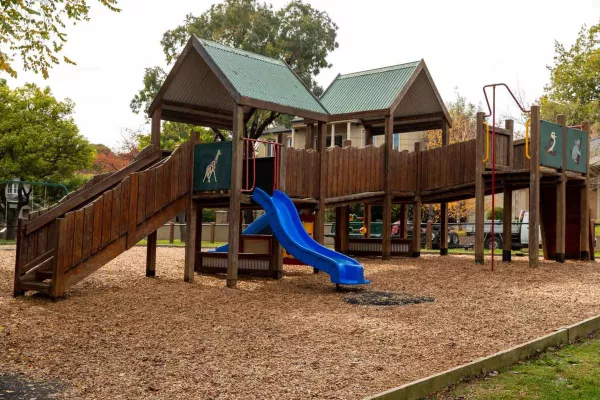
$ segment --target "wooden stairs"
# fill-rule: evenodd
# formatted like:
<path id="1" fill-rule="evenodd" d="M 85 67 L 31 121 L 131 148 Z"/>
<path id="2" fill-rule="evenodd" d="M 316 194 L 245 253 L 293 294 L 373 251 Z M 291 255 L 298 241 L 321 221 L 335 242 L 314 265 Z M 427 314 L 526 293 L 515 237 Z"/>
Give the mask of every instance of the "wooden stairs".
<path id="1" fill-rule="evenodd" d="M 50 208 L 32 214 L 28 220 L 19 220 L 14 282 L 14 296 L 21 295 L 30 290 L 47 294 L 53 298 L 64 296 L 65 291 L 88 276 L 172 219 L 188 205 L 192 174 L 192 142 L 184 142 L 168 157 L 161 160 L 161 151 L 153 146 L 148 146 L 126 167 L 114 173 L 98 176 L 91 180 L 81 189 L 68 195 Z"/>

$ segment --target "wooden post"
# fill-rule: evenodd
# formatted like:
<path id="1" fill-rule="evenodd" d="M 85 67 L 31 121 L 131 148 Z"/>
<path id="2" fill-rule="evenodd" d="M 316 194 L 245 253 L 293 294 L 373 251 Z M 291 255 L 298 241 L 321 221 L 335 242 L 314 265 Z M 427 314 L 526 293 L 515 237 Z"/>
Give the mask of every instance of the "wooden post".
<path id="1" fill-rule="evenodd" d="M 365 141 L 366 145 L 373 145 L 373 139 L 372 128 L 369 126 L 364 126 L 365 132 Z"/>
<path id="2" fill-rule="evenodd" d="M 540 146 L 540 106 L 531 106 L 531 113 L 530 146 L 529 144 L 530 156 L 530 163 L 529 212 L 529 263 L 530 267 L 537 267 L 539 264 L 539 242 L 540 190 L 540 154 L 539 150 Z"/>
<path id="3" fill-rule="evenodd" d="M 146 271 L 146 277 L 154 277 L 155 275 L 156 260 L 157 242 L 157 231 L 154 231 L 147 236 L 147 248 Z"/>
<path id="4" fill-rule="evenodd" d="M 201 235 L 201 229 L 198 233 L 198 211 L 193 201 L 193 167 L 189 177 L 189 191 L 187 200 L 186 223 L 185 259 L 184 264 L 184 282 L 193 282 L 194 278 L 194 273 L 196 254 L 198 250 L 197 246 L 198 242 L 198 235 Z M 196 144 L 199 142 L 199 132 L 193 131 L 191 138 L 191 144 L 188 158 L 190 161 L 189 165 L 194 166 L 194 152 Z M 202 210 L 200 210 L 200 228 L 201 228 Z"/>
<path id="5" fill-rule="evenodd" d="M 511 184 L 504 183 L 503 204 L 503 249 L 502 258 L 503 262 L 511 262 L 512 238 L 512 196 L 513 192 Z M 509 141 L 509 147 L 508 151 L 509 159 L 509 168 L 512 168 L 513 150 L 513 139 L 514 121 L 508 118 L 505 122 L 505 129 L 510 132 Z"/>
<path id="6" fill-rule="evenodd" d="M 272 249 L 271 247 L 272 254 L 271 265 L 273 269 L 273 279 L 281 279 L 283 272 L 283 249 L 277 238 L 273 234 L 272 243 Z M 287 158 L 286 159 L 287 153 L 284 147 L 279 148 L 280 153 L 279 162 L 279 181 L 278 188 L 281 192 L 285 193 L 286 185 L 286 178 Z"/>
<path id="7" fill-rule="evenodd" d="M 484 116 L 484 112 L 479 112 L 477 115 L 476 127 L 477 131 L 476 136 L 475 177 L 476 180 L 475 185 L 476 217 L 475 232 L 475 262 L 479 264 L 484 264 L 484 230 L 485 208 L 485 184 L 483 175 L 484 169 L 483 161 L 485 154 L 485 145 Z"/>
<path id="8" fill-rule="evenodd" d="M 448 203 L 443 201 L 440 205 L 440 255 L 448 255 Z M 448 146 L 450 139 L 450 132 L 448 123 L 445 119 L 442 124 L 442 133 L 441 131 L 442 146 Z"/>
<path id="9" fill-rule="evenodd" d="M 363 208 L 364 212 L 363 221 L 363 226 L 365 227 L 366 231 L 364 235 L 365 238 L 370 238 L 371 236 L 371 205 L 367 203 L 364 203 Z"/>
<path id="10" fill-rule="evenodd" d="M 67 221 L 63 218 L 57 218 L 57 235 L 55 257 L 55 261 L 53 265 L 53 272 L 50 290 L 50 296 L 55 299 L 64 295 L 65 288 L 64 279 L 66 259 L 66 249 L 67 243 L 66 239 L 67 233 Z"/>
<path id="11" fill-rule="evenodd" d="M 23 222 L 21 218 L 19 218 L 18 221 L 16 246 L 15 263 L 14 277 L 13 296 L 16 297 L 20 295 L 24 295 L 24 291 L 20 289 L 21 266 L 25 264 L 26 260 L 22 259 L 21 254 L 22 254 L 25 237 L 23 230 Z M 4 211 L 7 212 L 8 210 Z"/>
<path id="12" fill-rule="evenodd" d="M 385 118 L 385 136 L 384 171 L 384 191 L 382 233 L 382 258 L 385 260 L 391 258 L 391 233 L 392 223 L 391 219 L 392 207 L 391 180 L 391 159 L 393 148 L 393 115 Z"/>
<path id="13" fill-rule="evenodd" d="M 173 244 L 174 242 L 174 222 L 172 221 L 170 221 L 169 226 L 169 243 Z"/>
<path id="14" fill-rule="evenodd" d="M 235 288 L 237 283 L 239 265 L 238 260 L 240 240 L 241 200 L 243 153 L 244 113 L 243 106 L 236 105 L 233 112 L 232 151 L 231 176 L 230 205 L 229 209 L 230 213 L 230 218 L 228 238 L 227 281 L 227 287 L 231 288 Z"/>
<path id="15" fill-rule="evenodd" d="M 160 106 L 155 109 L 152 115 L 151 124 L 151 144 L 155 146 L 159 149 L 161 148 L 161 142 L 160 138 L 161 134 L 161 110 Z"/>
<path id="16" fill-rule="evenodd" d="M 314 139 L 313 138 L 314 126 L 312 122 L 306 125 L 305 138 L 305 149 L 308 150 L 313 148 L 313 143 Z"/>
<path id="17" fill-rule="evenodd" d="M 324 231 L 325 209 L 325 199 L 327 179 L 326 150 L 326 146 L 327 124 L 323 122 L 319 121 L 317 127 L 317 139 L 320 167 L 320 171 L 318 191 L 318 196 L 317 207 L 315 211 L 314 233 L 313 234 L 315 241 L 316 241 L 324 246 Z M 313 273 L 318 273 L 318 269 L 313 269 Z"/>
<path id="18" fill-rule="evenodd" d="M 556 253 L 555 258 L 557 262 L 563 263 L 565 262 L 566 242 L 566 188 L 567 182 L 566 169 L 567 153 L 566 144 L 567 128 L 565 115 L 557 115 L 557 123 L 562 126 L 562 164 L 563 166 L 557 187 L 557 200 L 556 204 L 557 208 L 556 213 Z"/>
<path id="19" fill-rule="evenodd" d="M 590 249 L 590 219 L 589 198 L 589 170 L 590 148 L 590 143 L 589 136 L 590 126 L 589 122 L 582 122 L 582 130 L 588 133 L 587 138 L 587 160 L 586 171 L 588 171 L 585 175 L 584 184 L 581 189 L 581 224 L 580 222 L 581 230 L 580 240 L 581 256 L 581 260 L 590 261 L 590 250 L 593 252 L 593 249 Z"/>
<path id="20" fill-rule="evenodd" d="M 343 212 L 342 207 L 335 207 L 335 227 L 336 227 L 334 235 L 334 250 L 341 253 L 342 241 L 342 228 Z"/>
<path id="21" fill-rule="evenodd" d="M 429 250 L 433 249 L 432 248 L 432 220 L 428 219 L 426 225 L 426 248 Z"/>
<path id="22" fill-rule="evenodd" d="M 418 193 L 415 197 L 415 203 L 413 203 L 413 232 L 412 255 L 414 257 L 420 257 L 421 238 L 422 234 L 421 229 L 421 204 L 420 189 L 418 186 L 417 189 Z M 416 165 L 419 165 L 420 156 L 419 156 L 421 144 L 419 141 L 414 144 L 414 151 L 416 154 Z M 419 171 L 417 171 L 417 182 L 419 182 Z"/>
<path id="23" fill-rule="evenodd" d="M 406 239 L 406 235 L 407 215 L 408 217 L 407 209 L 407 205 L 405 204 L 401 204 L 400 207 L 400 211 L 399 228 L 398 232 L 401 239 Z"/>
<path id="24" fill-rule="evenodd" d="M 215 222 L 211 222 L 210 227 L 210 241 L 211 243 L 215 243 L 216 228 L 216 224 Z"/>
<path id="25" fill-rule="evenodd" d="M 506 183 L 504 184 L 503 201 L 503 243 L 502 262 L 511 262 L 512 238 L 512 198 L 513 192 L 512 185 Z"/>
<path id="26" fill-rule="evenodd" d="M 342 218 L 341 219 L 342 223 L 340 227 L 341 228 L 341 232 L 340 253 L 346 253 L 348 252 L 350 228 L 350 223 L 349 219 L 350 215 L 350 210 L 349 206 L 341 206 L 341 214 Z"/>

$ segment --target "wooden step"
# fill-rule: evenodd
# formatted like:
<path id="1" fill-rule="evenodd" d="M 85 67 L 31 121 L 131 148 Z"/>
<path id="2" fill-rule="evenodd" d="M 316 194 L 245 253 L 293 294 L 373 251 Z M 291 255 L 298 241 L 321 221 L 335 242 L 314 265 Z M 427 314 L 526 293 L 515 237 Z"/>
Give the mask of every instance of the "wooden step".
<path id="1" fill-rule="evenodd" d="M 51 271 L 36 271 L 35 275 L 35 279 L 40 281 L 43 280 L 48 279 L 52 279 L 53 276 L 53 272 Z"/>
<path id="2" fill-rule="evenodd" d="M 24 281 L 20 283 L 20 288 L 23 290 L 27 291 L 31 290 L 32 291 L 36 291 L 49 294 L 50 292 L 50 283 L 34 281 Z"/>

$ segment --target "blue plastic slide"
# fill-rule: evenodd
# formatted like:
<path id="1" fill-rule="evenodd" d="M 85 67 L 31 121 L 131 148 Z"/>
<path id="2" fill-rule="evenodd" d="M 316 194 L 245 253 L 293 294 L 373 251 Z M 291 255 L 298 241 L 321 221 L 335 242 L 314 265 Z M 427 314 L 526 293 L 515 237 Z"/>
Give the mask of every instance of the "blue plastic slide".
<path id="1" fill-rule="evenodd" d="M 296 208 L 291 199 L 277 189 L 271 197 L 261 189 L 255 188 L 252 200 L 259 204 L 266 212 L 264 216 L 258 219 L 266 217 L 276 238 L 289 254 L 306 264 L 330 274 L 332 283 L 348 285 L 367 284 L 371 282 L 364 279 L 364 271 L 362 265 L 355 260 L 321 245 L 312 239 L 303 227 Z"/>
<path id="2" fill-rule="evenodd" d="M 270 230 L 269 219 L 266 214 L 264 214 L 258 218 L 249 225 L 241 234 L 270 234 L 271 232 Z M 228 252 L 228 244 L 215 248 L 213 251 L 218 252 Z"/>

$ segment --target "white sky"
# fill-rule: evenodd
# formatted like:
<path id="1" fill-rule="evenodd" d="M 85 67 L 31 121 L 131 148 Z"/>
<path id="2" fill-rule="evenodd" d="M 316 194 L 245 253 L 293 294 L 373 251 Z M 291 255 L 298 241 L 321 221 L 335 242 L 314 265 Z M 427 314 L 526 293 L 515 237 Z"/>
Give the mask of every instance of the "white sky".
<path id="1" fill-rule="evenodd" d="M 599 0 L 543 1 L 459 1 L 310 0 L 313 6 L 328 13 L 339 27 L 338 36 L 339 48 L 328 57 L 333 68 L 323 71 L 316 79 L 325 88 L 338 73 L 346 73 L 424 59 L 445 102 L 455 99 L 455 87 L 474 104 L 483 103 L 482 85 L 504 81 L 514 89 L 518 84 L 530 103 L 539 98 L 550 76 L 545 67 L 553 62 L 554 40 L 571 45 L 583 23 L 590 25 L 600 22 L 600 4 Z M 113 13 L 96 4 L 92 6 L 91 21 L 69 28 L 69 37 L 64 54 L 77 62 L 78 66 L 62 65 L 53 69 L 47 82 L 35 74 L 21 72 L 17 80 L 8 80 L 11 86 L 30 81 L 50 86 L 58 98 L 69 98 L 76 103 L 76 121 L 82 133 L 92 142 L 115 146 L 123 128 L 137 128 L 145 124 L 145 118 L 130 111 L 129 102 L 141 87 L 144 67 L 165 64 L 160 42 L 163 32 L 179 25 L 187 13 L 198 15 L 218 0 L 132 0 L 120 0 L 121 13 Z M 509 103 L 507 96 L 498 95 L 499 112 L 505 112 Z M 285 0 L 272 0 L 275 9 L 285 4 Z"/>

